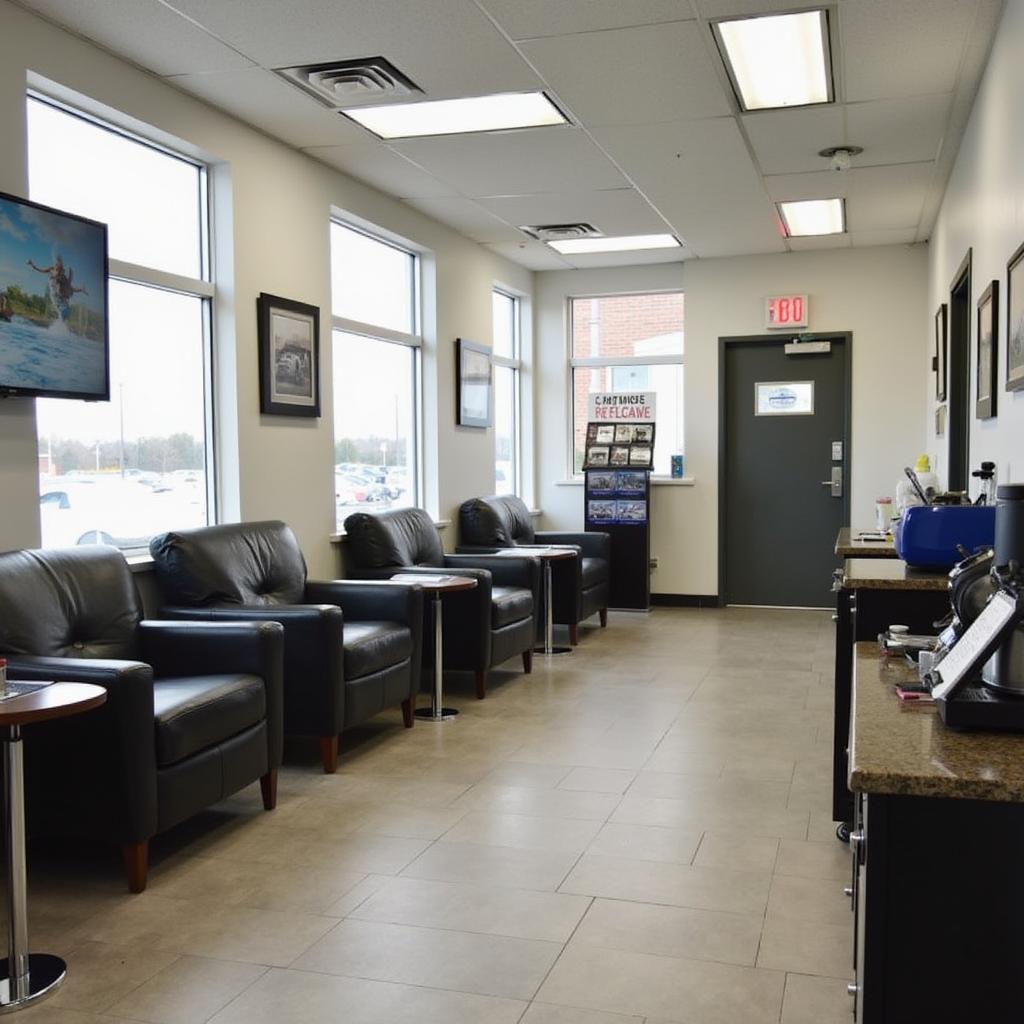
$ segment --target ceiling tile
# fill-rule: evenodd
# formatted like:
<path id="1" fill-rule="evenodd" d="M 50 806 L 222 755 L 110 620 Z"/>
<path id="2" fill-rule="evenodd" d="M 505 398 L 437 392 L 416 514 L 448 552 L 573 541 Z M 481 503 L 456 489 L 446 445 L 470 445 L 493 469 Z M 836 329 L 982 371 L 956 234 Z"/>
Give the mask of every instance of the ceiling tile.
<path id="1" fill-rule="evenodd" d="M 491 251 L 529 269 L 537 271 L 571 269 L 572 265 L 544 244 L 534 241 L 527 241 L 518 243 L 502 243 L 488 244 L 484 246 Z"/>
<path id="2" fill-rule="evenodd" d="M 410 205 L 438 221 L 448 225 L 467 237 L 482 243 L 517 243 L 524 240 L 523 233 L 504 222 L 471 199 L 459 197 L 449 198 L 437 198 L 425 197 L 406 200 Z"/>
<path id="3" fill-rule="evenodd" d="M 607 235 L 627 235 L 665 232 L 669 228 L 639 193 L 632 189 L 587 192 L 571 191 L 562 193 L 493 197 L 479 199 L 480 205 L 510 224 L 517 226 L 578 222 L 589 222 Z"/>
<path id="4" fill-rule="evenodd" d="M 697 0 L 702 16 L 709 20 L 717 20 L 730 17 L 743 17 L 762 14 L 787 13 L 796 9 L 813 7 L 813 4 L 799 5 L 790 0 Z"/>
<path id="5" fill-rule="evenodd" d="M 167 0 L 171 4 L 262 65 L 270 67 L 383 55 L 433 98 L 535 89 L 539 84 L 535 73 L 472 0 L 375 0 L 371 3 L 339 2 L 335 0 L 293 0 L 287 4 L 277 0 Z"/>
<path id="6" fill-rule="evenodd" d="M 947 128 L 952 100 L 950 93 L 934 95 L 888 99 L 847 105 L 846 112 L 849 141 L 864 148 L 865 152 L 854 159 L 858 165 L 866 166 L 890 163 L 923 162 L 936 159 Z"/>
<path id="7" fill-rule="evenodd" d="M 568 191 L 573 189 L 594 190 L 628 187 L 628 182 L 614 165 L 581 130 L 570 127 L 549 127 L 539 129 L 456 137 L 410 140 L 392 143 L 393 148 L 468 196 L 486 196 Z"/>
<path id="8" fill-rule="evenodd" d="M 572 3 L 553 3 L 549 0 L 482 0 L 482 5 L 495 19 L 512 39 L 520 40 L 530 38 L 570 34 L 689 19 L 693 17 L 692 9 L 677 0 L 631 0 L 627 4 L 620 0 L 587 0 L 586 4 Z"/>
<path id="9" fill-rule="evenodd" d="M 853 101 L 951 92 L 956 85 L 961 62 L 976 12 L 977 3 L 956 0 L 841 0 L 839 14 L 845 85 L 844 100 Z"/>
<path id="10" fill-rule="evenodd" d="M 805 251 L 848 248 L 852 247 L 852 236 L 848 233 L 833 235 L 800 237 L 788 239 L 787 243 L 793 252 Z"/>
<path id="11" fill-rule="evenodd" d="M 83 3 L 79 0 L 26 0 L 24 6 L 58 23 L 143 67 L 163 76 L 190 73 L 235 70 L 252 66 L 253 62 L 216 39 L 156 0 L 106 0 L 102 3 Z"/>
<path id="12" fill-rule="evenodd" d="M 342 146 L 306 147 L 304 151 L 315 158 L 376 188 L 401 198 L 418 198 L 452 196 L 457 192 L 450 184 L 436 178 L 379 142 L 365 141 Z"/>
<path id="13" fill-rule="evenodd" d="M 819 106 L 765 111 L 743 115 L 741 119 L 762 172 L 766 174 L 791 173 L 827 169 L 828 162 L 817 154 L 821 149 L 845 141 L 842 108 L 835 105 Z"/>
<path id="14" fill-rule="evenodd" d="M 693 21 L 534 40 L 520 46 L 572 113 L 589 125 L 641 124 L 730 114 L 730 101 L 708 54 L 709 42 L 702 35 L 706 30 Z"/>
<path id="15" fill-rule="evenodd" d="M 915 242 L 915 228 L 904 228 L 902 229 L 887 229 L 860 231 L 850 231 L 852 244 L 856 246 L 875 246 L 899 244 L 910 244 Z"/>

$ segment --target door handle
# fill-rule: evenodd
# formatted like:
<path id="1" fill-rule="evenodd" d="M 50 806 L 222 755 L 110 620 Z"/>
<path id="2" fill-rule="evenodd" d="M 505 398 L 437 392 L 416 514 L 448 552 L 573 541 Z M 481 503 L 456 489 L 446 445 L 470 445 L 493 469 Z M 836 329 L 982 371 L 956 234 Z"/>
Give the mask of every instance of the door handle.
<path id="1" fill-rule="evenodd" d="M 830 479 L 821 481 L 821 486 L 830 487 L 830 497 L 842 497 L 843 493 L 843 470 L 841 466 L 832 467 Z"/>

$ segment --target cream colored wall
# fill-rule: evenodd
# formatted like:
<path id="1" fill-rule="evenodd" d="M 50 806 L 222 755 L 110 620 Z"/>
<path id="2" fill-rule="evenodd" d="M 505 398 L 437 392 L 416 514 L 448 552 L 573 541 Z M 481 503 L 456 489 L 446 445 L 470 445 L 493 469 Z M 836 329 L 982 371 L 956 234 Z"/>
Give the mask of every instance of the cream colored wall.
<path id="1" fill-rule="evenodd" d="M 950 283 L 968 249 L 972 249 L 970 434 L 970 467 L 986 459 L 996 462 L 999 481 L 1024 482 L 1024 391 L 1005 392 L 1007 323 L 1006 262 L 1024 241 L 1024 128 L 1020 113 L 1020 98 L 1024 93 L 1024 0 L 1008 0 L 979 91 L 966 129 L 932 237 L 927 314 L 929 321 L 941 302 L 948 303 Z M 976 382 L 976 301 L 994 278 L 1000 286 L 997 417 L 983 421 L 975 418 Z M 931 348 L 922 357 L 925 405 L 924 428 L 944 482 L 947 466 L 947 440 L 935 436 L 934 376 L 929 372 Z"/>
<path id="2" fill-rule="evenodd" d="M 549 272 L 537 274 L 537 368 L 541 382 L 538 400 L 540 494 L 547 524 L 557 528 L 582 527 L 582 489 L 556 485 L 565 477 L 567 432 L 566 297 L 574 295 L 682 287 L 685 293 L 686 374 L 686 473 L 695 479 L 694 487 L 654 486 L 651 553 L 660 561 L 651 578 L 654 593 L 709 595 L 718 591 L 718 338 L 763 334 L 763 298 L 776 293 L 807 293 L 810 298 L 810 332 L 851 331 L 853 336 L 851 517 L 854 525 L 872 524 L 874 497 L 893 493 L 902 467 L 922 450 L 925 401 L 919 384 L 929 337 L 925 307 L 927 246 L 895 246 L 694 261 L 678 264 L 593 271 Z"/>
<path id="3" fill-rule="evenodd" d="M 467 430 L 454 426 L 454 338 L 462 336 L 491 341 L 491 289 L 498 281 L 530 296 L 534 276 L 395 200 L 329 168 L 82 41 L 0 0 L 0 189 L 24 195 L 24 94 L 28 75 L 42 76 L 136 122 L 142 133 L 186 142 L 214 165 L 214 210 L 219 298 L 216 312 L 219 443 L 223 519 L 279 517 L 295 527 L 314 575 L 335 573 L 336 559 L 328 538 L 334 531 L 333 430 L 331 400 L 329 217 L 332 210 L 346 210 L 428 250 L 425 278 L 436 277 L 436 302 L 428 302 L 424 358 L 425 507 L 442 518 L 451 518 L 464 498 L 493 491 L 493 431 Z M 315 421 L 259 416 L 255 298 L 261 290 L 314 304 L 321 309 L 322 419 Z M 34 545 L 38 540 L 36 462 L 33 404 L 23 399 L 0 404 L 0 482 L 5 512 L 0 521 L 0 548 Z M 532 396 L 526 395 L 523 415 L 529 419 Z"/>

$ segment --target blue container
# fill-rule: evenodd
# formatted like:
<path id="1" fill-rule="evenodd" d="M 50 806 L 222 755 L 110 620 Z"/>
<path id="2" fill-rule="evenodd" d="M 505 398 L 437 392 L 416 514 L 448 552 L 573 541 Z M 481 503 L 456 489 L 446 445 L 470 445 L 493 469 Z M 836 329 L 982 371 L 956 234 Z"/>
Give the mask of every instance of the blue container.
<path id="1" fill-rule="evenodd" d="M 916 506 L 906 509 L 894 532 L 895 547 L 900 557 L 912 568 L 941 570 L 950 568 L 964 557 L 958 548 L 959 544 L 970 554 L 979 548 L 990 547 L 994 544 L 995 524 L 995 506 L 936 506 Z"/>

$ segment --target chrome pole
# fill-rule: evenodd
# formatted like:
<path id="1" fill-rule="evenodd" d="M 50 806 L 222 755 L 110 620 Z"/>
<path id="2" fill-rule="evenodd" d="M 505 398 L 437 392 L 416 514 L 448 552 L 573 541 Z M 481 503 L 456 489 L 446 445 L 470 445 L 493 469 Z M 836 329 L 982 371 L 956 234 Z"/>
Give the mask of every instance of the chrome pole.
<path id="1" fill-rule="evenodd" d="M 20 726 L 11 726 L 4 741 L 5 753 L 5 775 L 3 793 L 5 831 L 8 847 L 7 879 L 9 944 L 8 961 L 8 997 L 11 1002 L 20 1002 L 30 995 L 29 956 L 27 922 L 27 901 L 22 737 Z"/>
<path id="2" fill-rule="evenodd" d="M 553 618 L 552 595 L 552 560 L 545 557 L 544 562 L 545 635 L 544 653 L 550 656 L 553 652 Z"/>
<path id="3" fill-rule="evenodd" d="M 443 691 L 442 687 L 443 667 L 443 636 L 442 599 L 440 591 L 436 591 L 434 597 L 434 622 L 435 636 L 434 640 L 435 652 L 434 677 L 434 687 L 432 717 L 435 721 L 441 721 L 443 717 Z"/>

